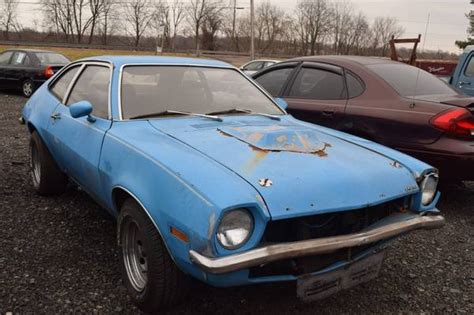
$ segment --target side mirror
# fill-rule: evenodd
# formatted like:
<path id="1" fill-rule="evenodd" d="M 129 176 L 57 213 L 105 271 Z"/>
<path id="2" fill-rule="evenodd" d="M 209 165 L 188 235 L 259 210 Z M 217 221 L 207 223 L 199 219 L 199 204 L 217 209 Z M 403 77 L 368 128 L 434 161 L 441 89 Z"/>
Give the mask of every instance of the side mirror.
<path id="1" fill-rule="evenodd" d="M 92 122 L 96 120 L 89 115 L 93 112 L 93 107 L 91 103 L 87 101 L 80 101 L 78 102 L 70 105 L 69 108 L 70 113 L 73 118 L 78 118 L 86 116 L 88 116 L 88 121 Z"/>
<path id="2" fill-rule="evenodd" d="M 279 107 L 285 110 L 287 110 L 288 106 L 288 103 L 282 98 L 275 98 L 275 101 Z"/>

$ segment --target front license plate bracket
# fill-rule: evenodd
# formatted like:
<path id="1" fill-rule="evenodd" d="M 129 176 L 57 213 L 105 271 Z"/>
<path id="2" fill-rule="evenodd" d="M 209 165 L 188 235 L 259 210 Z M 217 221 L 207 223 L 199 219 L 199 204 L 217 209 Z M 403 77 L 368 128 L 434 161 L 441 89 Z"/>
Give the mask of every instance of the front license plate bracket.
<path id="1" fill-rule="evenodd" d="M 385 256 L 385 251 L 383 251 L 378 253 L 357 261 L 347 266 L 341 268 L 334 271 L 319 275 L 303 275 L 297 279 L 297 297 L 304 301 L 313 301 L 322 299 L 334 294 L 339 291 L 350 288 L 359 284 L 370 281 L 378 276 L 381 267 Z"/>

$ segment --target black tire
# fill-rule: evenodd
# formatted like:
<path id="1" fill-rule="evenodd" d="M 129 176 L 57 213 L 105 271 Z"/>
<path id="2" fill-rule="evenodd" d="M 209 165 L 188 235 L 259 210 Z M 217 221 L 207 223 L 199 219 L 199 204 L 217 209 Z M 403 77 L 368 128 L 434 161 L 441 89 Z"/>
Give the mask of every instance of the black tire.
<path id="1" fill-rule="evenodd" d="M 24 97 L 29 98 L 34 93 L 35 89 L 35 85 L 33 81 L 28 79 L 22 83 L 22 93 Z"/>
<path id="2" fill-rule="evenodd" d="M 117 223 L 119 246 L 119 257 L 123 280 L 134 304 L 143 311 L 149 313 L 165 310 L 177 304 L 185 298 L 189 289 L 190 284 L 190 280 L 185 274 L 180 271 L 171 258 L 163 241 L 159 233 L 150 219 L 138 203 L 134 199 L 129 199 L 124 202 Z M 141 282 L 134 280 L 130 270 L 134 265 L 129 257 L 131 252 L 139 252 L 140 259 L 134 260 L 138 268 L 142 275 L 146 275 L 146 280 L 141 288 L 136 284 Z M 135 251 L 130 249 L 132 239 L 137 241 L 135 246 L 140 249 Z M 132 226 L 136 226 L 136 233 L 130 232 Z M 137 238 L 132 238 L 130 234 L 135 234 Z M 140 270 L 145 267 L 146 271 Z"/>
<path id="3" fill-rule="evenodd" d="M 41 195 L 54 195 L 64 193 L 68 183 L 68 178 L 58 167 L 47 148 L 36 131 L 34 131 L 31 136 L 30 145 L 30 168 L 34 189 Z"/>

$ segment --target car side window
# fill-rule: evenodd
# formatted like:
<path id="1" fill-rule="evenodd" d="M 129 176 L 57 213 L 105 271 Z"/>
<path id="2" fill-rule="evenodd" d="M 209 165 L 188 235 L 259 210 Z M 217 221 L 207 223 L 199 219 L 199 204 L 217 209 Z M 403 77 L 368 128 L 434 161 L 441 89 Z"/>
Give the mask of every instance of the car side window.
<path id="1" fill-rule="evenodd" d="M 244 70 L 251 71 L 256 71 L 261 69 L 262 68 L 263 62 L 252 62 L 244 67 Z"/>
<path id="2" fill-rule="evenodd" d="M 468 65 L 466 67 L 464 74 L 469 77 L 474 76 L 474 55 L 472 55 L 469 60 Z"/>
<path id="3" fill-rule="evenodd" d="M 255 79 L 257 82 L 273 96 L 279 96 L 282 91 L 284 85 L 294 68 L 295 67 L 287 67 L 283 68 L 280 68 L 267 72 L 260 76 Z"/>
<path id="4" fill-rule="evenodd" d="M 109 92 L 110 70 L 107 66 L 93 65 L 88 65 L 81 74 L 74 85 L 68 98 L 66 105 L 70 105 L 80 101 L 89 101 L 93 107 L 93 115 L 106 119 L 108 118 L 108 104 Z"/>
<path id="5" fill-rule="evenodd" d="M 296 78 L 290 90 L 289 97 L 300 98 L 305 98 L 323 100 L 336 100 L 345 99 L 346 95 L 344 81 L 342 75 L 329 71 L 323 69 L 309 68 L 306 67 L 301 69 Z"/>
<path id="6" fill-rule="evenodd" d="M 80 68 L 80 64 L 76 66 L 72 67 L 67 70 L 63 73 L 61 75 L 51 86 L 50 89 L 53 94 L 59 99 L 62 101 L 65 95 L 70 84 L 75 76 L 77 72 Z"/>
<path id="7" fill-rule="evenodd" d="M 359 78 L 355 75 L 349 72 L 346 72 L 346 80 L 348 92 L 348 98 L 352 98 L 356 97 L 360 95 L 365 91 L 365 87 L 361 79 Z"/>
<path id="8" fill-rule="evenodd" d="M 0 63 L 1 65 L 5 65 L 8 64 L 13 53 L 12 51 L 9 51 L 5 52 L 1 54 L 0 55 Z"/>
<path id="9" fill-rule="evenodd" d="M 22 52 L 15 52 L 12 59 L 10 63 L 13 65 L 22 65 L 24 62 L 26 57 L 26 53 Z"/>
<path id="10" fill-rule="evenodd" d="M 24 59 L 22 64 L 25 66 L 27 66 L 31 65 L 31 60 L 29 56 L 27 54 Z"/>

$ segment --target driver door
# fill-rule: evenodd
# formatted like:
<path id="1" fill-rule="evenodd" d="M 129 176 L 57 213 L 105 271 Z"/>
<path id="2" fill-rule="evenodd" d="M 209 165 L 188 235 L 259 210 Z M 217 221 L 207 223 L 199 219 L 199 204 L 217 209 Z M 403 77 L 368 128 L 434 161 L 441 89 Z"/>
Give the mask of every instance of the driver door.
<path id="1" fill-rule="evenodd" d="M 84 64 L 64 101 L 59 103 L 51 116 L 50 132 L 54 138 L 55 145 L 60 151 L 58 162 L 73 179 L 97 199 L 103 202 L 98 168 L 104 135 L 110 128 L 112 124 L 109 112 L 109 106 L 111 69 L 107 64 L 95 63 Z M 80 101 L 89 101 L 93 107 L 91 118 L 87 117 L 73 118 L 69 111 L 69 106 Z"/>

